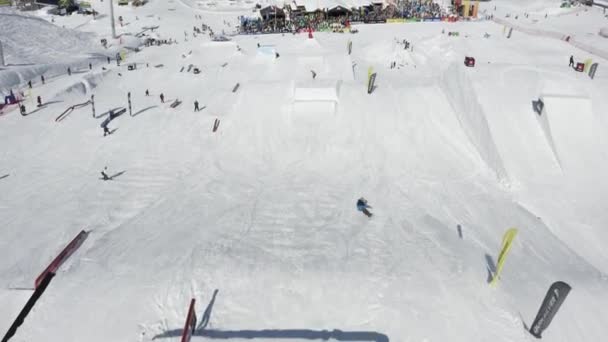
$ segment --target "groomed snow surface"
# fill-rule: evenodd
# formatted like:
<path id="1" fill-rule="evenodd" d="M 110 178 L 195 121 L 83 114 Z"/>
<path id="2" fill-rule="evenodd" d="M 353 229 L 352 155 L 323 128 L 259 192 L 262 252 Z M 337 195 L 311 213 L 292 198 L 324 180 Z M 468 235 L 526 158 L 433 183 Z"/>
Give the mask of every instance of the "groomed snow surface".
<path id="1" fill-rule="evenodd" d="M 527 331 L 551 283 L 560 280 L 572 285 L 571 293 L 542 337 L 547 342 L 604 342 L 608 333 L 608 220 L 607 61 L 557 39 L 515 32 L 507 40 L 503 26 L 491 21 L 448 23 L 360 25 L 358 34 L 314 33 L 314 40 L 303 34 L 236 36 L 229 42 L 212 42 L 207 34 L 192 37 L 192 28 L 206 22 L 217 32 L 232 32 L 238 16 L 252 11 L 214 11 L 212 3 L 151 0 L 145 7 L 114 7 L 127 24 L 117 29 L 122 39 L 110 38 L 107 2 L 91 1 L 100 17 L 52 17 L 42 11 L 27 15 L 6 10 L 0 12 L 0 33 L 9 65 L 0 70 L 0 92 L 23 91 L 28 115 L 20 116 L 17 108 L 3 108 L 0 122 L 0 331 L 4 334 L 30 296 L 34 279 L 81 229 L 91 231 L 87 240 L 62 268 L 11 341 L 179 341 L 190 299 L 195 297 L 200 325 L 192 341 L 395 341 L 534 341 Z M 535 1 L 534 12 L 550 14 L 550 31 L 562 22 L 598 34 L 600 26 L 583 16 L 602 13 L 600 8 L 564 14 L 557 1 Z M 513 226 L 519 230 L 496 288 L 488 285 L 489 269 L 494 267 L 504 232 Z M 136 53 L 137 33 L 144 31 L 160 39 L 177 38 L 178 44 L 147 47 Z M 581 62 L 589 58 L 600 64 L 594 80 L 567 67 L 571 55 Z M 109 122 L 113 134 L 104 138 L 101 125 L 110 111 L 128 107 L 127 92 L 131 93 L 132 111 Z M 371 220 L 355 210 L 355 201 L 363 195 L 373 207 Z M 87 102 L 94 94 L 95 118 L 90 105 L 77 107 L 57 123 L 55 119 L 70 107 Z M 367 74 L 370 67 L 378 74 L 374 93 L 367 94 Z M 128 55 L 120 66 L 104 61 L 123 49 Z M 531 11 L 523 1 L 510 1 L 509 10 Z M 545 105 L 540 115 L 533 111 L 532 102 L 542 98 Z M 464 56 L 476 57 L 475 69 L 463 66 Z M 106 165 L 114 180 L 102 182 L 100 173 Z M 109 39 L 107 51 L 98 44 L 101 38 Z M 403 38 L 412 43 L 412 50 L 403 50 Z M 188 71 L 189 64 L 202 70 L 199 75 Z M 45 85 L 39 81 L 41 73 L 50 73 Z M 36 109 L 37 95 L 48 105 Z M 351 56 L 346 50 L 349 39 L 354 44 Z M 192 111 L 196 99 L 203 110 Z M 170 108 L 176 98 L 183 104 Z"/>

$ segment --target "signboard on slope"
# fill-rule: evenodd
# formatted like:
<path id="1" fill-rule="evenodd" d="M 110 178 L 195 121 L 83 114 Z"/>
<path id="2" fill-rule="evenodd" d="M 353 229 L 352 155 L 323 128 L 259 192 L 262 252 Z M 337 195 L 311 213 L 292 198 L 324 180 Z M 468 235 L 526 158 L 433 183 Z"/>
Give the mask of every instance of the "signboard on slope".
<path id="1" fill-rule="evenodd" d="M 545 297 L 534 321 L 529 331 L 533 336 L 540 339 L 542 333 L 550 324 L 555 315 L 565 300 L 571 289 L 571 288 L 566 282 L 558 281 L 551 285 Z"/>

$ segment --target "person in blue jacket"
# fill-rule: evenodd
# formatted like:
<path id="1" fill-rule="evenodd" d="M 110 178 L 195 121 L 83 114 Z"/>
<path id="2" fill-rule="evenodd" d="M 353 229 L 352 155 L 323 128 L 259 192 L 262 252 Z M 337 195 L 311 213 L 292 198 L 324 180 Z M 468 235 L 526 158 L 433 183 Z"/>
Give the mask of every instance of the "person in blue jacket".
<path id="1" fill-rule="evenodd" d="M 367 204 L 367 200 L 366 199 L 362 197 L 363 198 L 358 199 L 356 206 L 357 206 L 357 210 L 363 212 L 366 216 L 371 218 L 373 214 L 366 209 L 370 208 L 369 209 L 373 208 L 371 206 Z"/>

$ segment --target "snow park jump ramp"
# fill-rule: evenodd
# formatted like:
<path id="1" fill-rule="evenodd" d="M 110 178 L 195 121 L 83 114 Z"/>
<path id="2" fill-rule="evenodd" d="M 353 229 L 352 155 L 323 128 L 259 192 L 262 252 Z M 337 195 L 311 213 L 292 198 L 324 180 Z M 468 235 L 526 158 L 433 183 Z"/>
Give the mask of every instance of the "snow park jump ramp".
<path id="1" fill-rule="evenodd" d="M 295 82 L 293 88 L 292 119 L 302 118 L 306 117 L 314 120 L 321 119 L 326 115 L 335 114 L 339 102 L 338 98 L 339 94 L 340 81 L 330 80 L 313 80 L 315 81 Z"/>
<path id="2" fill-rule="evenodd" d="M 597 167 L 599 157 L 603 154 L 600 147 L 601 140 L 597 129 L 598 125 L 593 114 L 590 98 L 565 95 L 544 95 L 540 97 L 544 104 L 543 110 L 538 117 L 538 121 L 551 148 L 564 173 L 577 172 L 584 172 L 585 169 Z"/>
<path id="3" fill-rule="evenodd" d="M 470 79 L 461 66 L 454 63 L 441 75 L 439 84 L 441 88 L 446 95 L 453 109 L 462 128 L 482 158 L 486 163 L 496 174 L 500 178 L 508 178 L 507 172 L 495 142 L 483 108 L 479 102 L 477 94 Z"/>

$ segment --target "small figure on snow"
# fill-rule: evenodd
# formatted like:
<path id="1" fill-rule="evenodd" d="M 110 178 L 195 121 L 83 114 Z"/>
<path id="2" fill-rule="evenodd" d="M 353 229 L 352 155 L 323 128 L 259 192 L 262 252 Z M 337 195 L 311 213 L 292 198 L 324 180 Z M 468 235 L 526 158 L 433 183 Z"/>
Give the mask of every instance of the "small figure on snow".
<path id="1" fill-rule="evenodd" d="M 103 168 L 105 169 L 101 171 L 102 178 L 105 182 L 105 180 L 110 180 L 111 178 L 107 175 L 105 171 L 107 170 L 107 166 Z"/>
<path id="2" fill-rule="evenodd" d="M 164 94 L 162 93 L 161 92 L 160 97 L 161 103 L 164 103 Z"/>
<path id="3" fill-rule="evenodd" d="M 107 126 L 108 125 L 104 125 L 103 127 L 104 133 L 104 138 L 107 135 L 111 135 L 111 132 Z"/>
<path id="4" fill-rule="evenodd" d="M 45 79 L 43 75 L 41 75 L 41 80 L 42 84 L 45 84 Z"/>
<path id="5" fill-rule="evenodd" d="M 367 210 L 368 208 L 371 209 L 372 207 L 367 204 L 367 200 L 366 199 L 362 197 L 363 198 L 358 199 L 356 206 L 357 206 L 357 210 L 363 212 L 366 216 L 371 218 L 373 214 Z"/>
<path id="6" fill-rule="evenodd" d="M 316 79 L 317 73 L 313 70 L 311 70 L 313 80 Z"/>
<path id="7" fill-rule="evenodd" d="M 196 100 L 195 99 L 194 106 L 194 111 L 197 112 L 200 110 L 199 107 L 199 102 Z"/>
<path id="8" fill-rule="evenodd" d="M 570 67 L 574 67 L 574 58 L 571 54 L 569 61 L 569 65 Z"/>
<path id="9" fill-rule="evenodd" d="M 32 82 L 31 81 L 32 80 L 28 81 L 28 85 L 31 90 L 32 87 Z"/>
<path id="10" fill-rule="evenodd" d="M 41 96 L 37 96 L 37 99 L 38 107 L 41 107 L 42 105 L 42 103 Z"/>
<path id="11" fill-rule="evenodd" d="M 146 89 L 145 94 L 145 96 L 149 96 L 149 91 L 150 90 Z"/>
<path id="12" fill-rule="evenodd" d="M 71 68 L 69 67 L 68 66 L 67 71 L 69 76 L 71 76 Z"/>
<path id="13" fill-rule="evenodd" d="M 26 108 L 24 104 L 21 104 L 19 108 L 20 108 L 20 112 L 22 116 L 25 116 L 26 114 Z"/>
<path id="14" fill-rule="evenodd" d="M 107 63 L 110 64 L 111 60 L 111 59 L 108 55 L 107 59 Z"/>
<path id="15" fill-rule="evenodd" d="M 93 64 L 89 63 L 89 69 L 92 70 L 92 65 Z"/>

